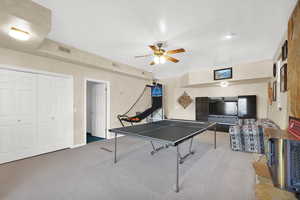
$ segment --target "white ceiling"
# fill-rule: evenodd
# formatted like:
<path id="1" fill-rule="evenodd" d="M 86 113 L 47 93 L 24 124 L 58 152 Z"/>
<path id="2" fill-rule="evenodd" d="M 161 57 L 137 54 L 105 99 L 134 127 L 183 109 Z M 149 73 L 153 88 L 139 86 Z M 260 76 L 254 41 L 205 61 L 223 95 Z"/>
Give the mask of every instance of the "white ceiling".
<path id="1" fill-rule="evenodd" d="M 288 18 L 297 0 L 33 0 L 53 11 L 53 26 L 49 38 L 116 61 L 153 72 L 157 78 L 177 76 L 189 71 L 194 71 L 202 67 L 209 67 L 215 65 L 228 65 L 272 58 L 286 30 Z M 163 65 L 149 66 L 151 58 L 145 58 L 135 59 L 134 56 L 152 53 L 147 46 L 157 41 L 167 41 L 168 45 L 167 49 L 184 48 L 188 51 L 184 54 L 174 56 L 182 61 L 176 64 L 168 63 Z M 237 34 L 233 40 L 224 40 L 223 37 L 229 33 Z"/>

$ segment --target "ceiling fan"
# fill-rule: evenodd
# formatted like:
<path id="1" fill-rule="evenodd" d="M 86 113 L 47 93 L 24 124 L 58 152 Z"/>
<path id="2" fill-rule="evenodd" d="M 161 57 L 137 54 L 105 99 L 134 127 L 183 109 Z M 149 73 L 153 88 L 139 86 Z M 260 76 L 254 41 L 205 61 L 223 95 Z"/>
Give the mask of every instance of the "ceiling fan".
<path id="1" fill-rule="evenodd" d="M 154 56 L 154 60 L 149 64 L 151 65 L 160 64 L 164 64 L 167 60 L 178 64 L 179 60 L 168 55 L 170 55 L 180 53 L 186 52 L 184 51 L 186 50 L 182 48 L 178 49 L 172 50 L 167 51 L 163 49 L 164 43 L 162 42 L 160 42 L 154 45 L 149 45 L 149 47 L 152 51 L 153 49 L 153 54 L 151 54 L 140 56 L 135 56 L 135 58 L 139 58 L 144 57 Z"/>

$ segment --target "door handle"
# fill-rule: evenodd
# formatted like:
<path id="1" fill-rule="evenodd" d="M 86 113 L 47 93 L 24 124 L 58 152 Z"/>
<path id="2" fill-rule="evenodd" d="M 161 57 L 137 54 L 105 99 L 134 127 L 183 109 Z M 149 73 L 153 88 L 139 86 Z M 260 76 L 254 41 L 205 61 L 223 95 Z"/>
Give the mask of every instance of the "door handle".
<path id="1" fill-rule="evenodd" d="M 17 120 L 17 122 L 21 122 L 21 120 Z"/>

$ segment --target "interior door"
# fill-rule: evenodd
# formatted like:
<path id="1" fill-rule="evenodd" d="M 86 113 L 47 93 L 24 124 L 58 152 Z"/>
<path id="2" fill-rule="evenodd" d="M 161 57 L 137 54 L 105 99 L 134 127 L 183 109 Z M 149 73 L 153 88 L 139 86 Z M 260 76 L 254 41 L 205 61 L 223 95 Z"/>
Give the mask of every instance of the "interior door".
<path id="1" fill-rule="evenodd" d="M 104 84 L 94 84 L 92 90 L 92 134 L 95 136 L 99 137 L 106 138 L 106 91 L 106 85 Z"/>
<path id="2" fill-rule="evenodd" d="M 0 70 L 0 163 L 12 161 L 34 155 L 36 152 L 36 133 L 37 135 L 36 126 L 36 75 L 29 73 L 18 72 L 6 70 Z"/>
<path id="3" fill-rule="evenodd" d="M 73 107 L 71 91 L 72 91 L 72 84 L 71 80 L 62 78 L 43 75 L 39 75 L 38 78 L 38 125 L 39 147 L 42 152 L 47 152 L 65 148 L 70 147 L 72 142 L 71 140 L 72 134 L 72 107 Z"/>

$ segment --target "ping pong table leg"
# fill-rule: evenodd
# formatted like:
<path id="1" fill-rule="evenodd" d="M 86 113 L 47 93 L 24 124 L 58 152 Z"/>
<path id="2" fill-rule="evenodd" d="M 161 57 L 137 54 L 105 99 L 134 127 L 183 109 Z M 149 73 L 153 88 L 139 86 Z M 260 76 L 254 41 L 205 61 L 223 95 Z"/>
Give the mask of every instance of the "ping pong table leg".
<path id="1" fill-rule="evenodd" d="M 192 149 L 193 141 L 193 136 L 190 141 L 189 152 L 189 153 L 193 153 Z"/>
<path id="2" fill-rule="evenodd" d="M 156 148 L 151 140 L 150 142 L 153 149 L 150 153 L 152 155 L 153 155 L 159 151 L 165 148 L 167 148 L 167 145 L 165 146 L 162 145 L 162 146 Z"/>
<path id="3" fill-rule="evenodd" d="M 214 131 L 214 149 L 216 149 L 216 136 L 217 128 L 217 124 L 215 124 Z"/>
<path id="4" fill-rule="evenodd" d="M 177 152 L 176 155 L 177 153 L 176 158 L 176 192 L 179 192 L 179 167 L 180 157 L 179 148 L 179 144 L 175 147 L 177 148 Z"/>
<path id="5" fill-rule="evenodd" d="M 115 143 L 114 156 L 114 163 L 118 162 L 117 161 L 117 133 L 115 133 L 115 138 L 114 139 Z"/>

